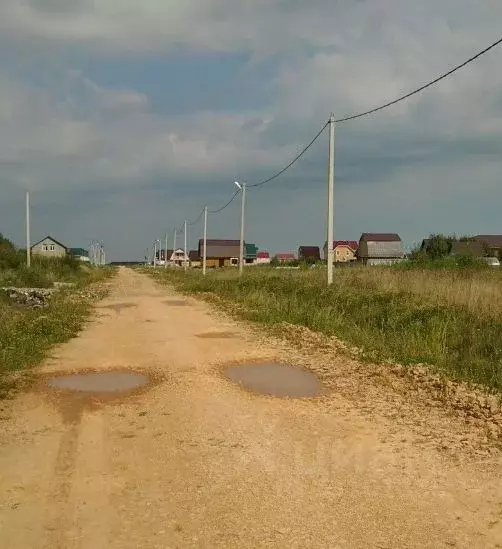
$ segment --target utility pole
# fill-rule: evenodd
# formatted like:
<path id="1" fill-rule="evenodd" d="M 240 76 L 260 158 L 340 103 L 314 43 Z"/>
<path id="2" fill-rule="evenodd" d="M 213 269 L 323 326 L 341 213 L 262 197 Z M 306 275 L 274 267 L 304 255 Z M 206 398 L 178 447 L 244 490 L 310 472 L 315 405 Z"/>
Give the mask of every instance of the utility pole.
<path id="1" fill-rule="evenodd" d="M 173 246 L 173 254 L 176 259 L 176 254 L 177 236 L 177 230 L 175 227 L 174 231 Z M 176 260 L 175 262 L 175 267 L 176 265 Z"/>
<path id="2" fill-rule="evenodd" d="M 166 231 L 165 238 L 165 246 L 164 263 L 164 268 L 167 268 L 167 257 L 168 239 L 168 234 Z"/>
<path id="3" fill-rule="evenodd" d="M 333 283 L 334 254 L 333 246 L 334 232 L 334 184 L 335 154 L 335 120 L 333 112 L 330 116 L 329 124 L 330 128 L 329 136 L 329 153 L 328 176 L 328 204 L 327 227 L 327 284 L 330 285 Z"/>
<path id="4" fill-rule="evenodd" d="M 184 266 L 185 272 L 187 269 L 187 222 L 185 219 L 184 224 Z"/>
<path id="5" fill-rule="evenodd" d="M 30 195 L 29 191 L 26 191 L 26 243 L 27 265 L 28 269 L 31 265 L 31 249 L 30 226 Z"/>
<path id="6" fill-rule="evenodd" d="M 246 191 L 246 183 L 238 184 L 240 183 L 236 182 L 237 186 L 241 189 L 242 194 L 241 201 L 241 221 L 240 244 L 239 271 L 239 276 L 242 276 L 244 263 L 244 241 L 245 213 Z"/>
<path id="7" fill-rule="evenodd" d="M 206 205 L 204 208 L 204 222 L 203 243 L 203 275 L 206 275 L 207 257 L 206 248 L 207 250 L 207 218 L 208 210 Z"/>
<path id="8" fill-rule="evenodd" d="M 158 240 L 154 241 L 153 262 L 153 267 L 156 268 L 156 261 L 157 245 L 157 241 Z"/>

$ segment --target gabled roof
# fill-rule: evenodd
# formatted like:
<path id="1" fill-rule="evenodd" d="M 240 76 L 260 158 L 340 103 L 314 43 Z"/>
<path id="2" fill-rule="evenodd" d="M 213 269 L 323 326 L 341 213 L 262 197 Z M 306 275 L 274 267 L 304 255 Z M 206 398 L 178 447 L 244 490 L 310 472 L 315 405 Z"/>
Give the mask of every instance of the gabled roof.
<path id="1" fill-rule="evenodd" d="M 477 241 L 479 241 L 485 243 L 490 247 L 498 248 L 502 248 L 502 235 L 477 235 L 473 238 Z"/>
<path id="2" fill-rule="evenodd" d="M 68 248 L 63 244 L 55 239 L 49 235 L 48 235 L 36 243 L 31 246 L 31 248 L 32 248 L 43 242 L 43 241 L 48 239 L 55 243 L 56 244 L 66 249 Z"/>
<path id="3" fill-rule="evenodd" d="M 397 233 L 363 233 L 360 240 L 368 241 L 381 242 L 399 242 L 402 240 Z"/>
<path id="4" fill-rule="evenodd" d="M 359 245 L 358 241 L 344 240 L 335 240 L 333 243 L 333 247 L 334 249 L 339 246 L 345 246 L 349 248 L 353 251 L 355 251 L 358 249 Z"/>
<path id="5" fill-rule="evenodd" d="M 207 243 L 208 248 L 210 246 L 240 246 L 240 240 L 236 240 L 216 239 L 207 239 L 206 243 Z M 203 239 L 200 239 L 199 243 L 201 247 L 202 245 L 203 247 Z"/>
<path id="6" fill-rule="evenodd" d="M 258 251 L 257 254 L 257 258 L 263 259 L 268 258 L 270 258 L 270 255 L 268 251 Z"/>
<path id="7" fill-rule="evenodd" d="M 71 255 L 79 256 L 88 257 L 89 253 L 88 251 L 82 248 L 69 248 L 68 250 Z"/>
<path id="8" fill-rule="evenodd" d="M 299 249 L 299 256 L 303 257 L 304 258 L 320 258 L 320 251 L 318 246 L 300 246 Z"/>
<path id="9" fill-rule="evenodd" d="M 188 256 L 189 254 L 189 260 L 192 261 L 200 261 L 200 259 L 201 259 L 199 255 L 198 250 L 190 250 Z"/>

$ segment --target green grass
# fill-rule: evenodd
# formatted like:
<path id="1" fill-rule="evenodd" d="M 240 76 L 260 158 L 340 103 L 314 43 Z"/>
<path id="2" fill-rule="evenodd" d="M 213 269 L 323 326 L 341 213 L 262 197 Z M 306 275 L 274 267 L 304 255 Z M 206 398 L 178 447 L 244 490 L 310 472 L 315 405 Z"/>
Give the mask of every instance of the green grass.
<path id="1" fill-rule="evenodd" d="M 9 299 L 5 296 L 0 299 L 0 398 L 7 396 L 23 379 L 11 375 L 16 372 L 30 373 L 31 369 L 43 359 L 54 345 L 65 342 L 77 335 L 82 328 L 91 311 L 93 302 L 104 295 L 104 290 L 92 286 L 93 283 L 101 282 L 113 275 L 114 269 L 85 269 L 78 277 L 78 287 L 57 292 L 46 309 L 38 310 L 23 309 L 12 305 Z M 87 286 L 93 296 L 81 295 L 77 292 Z"/>
<path id="2" fill-rule="evenodd" d="M 247 269 L 240 280 L 235 271 L 210 272 L 204 279 L 199 271 L 184 272 L 157 270 L 154 275 L 159 281 L 171 284 L 188 293 L 219 296 L 219 301 L 245 319 L 269 325 L 285 322 L 304 326 L 327 335 L 335 335 L 344 341 L 361 349 L 364 357 L 374 360 L 394 360 L 404 364 L 427 363 L 449 377 L 482 384 L 491 389 L 502 391 L 502 274 L 493 270 L 466 269 L 461 271 L 447 268 L 435 270 L 392 268 L 356 268 L 336 269 L 334 286 L 326 288 L 324 270 L 300 271 L 280 271 L 264 268 Z"/>

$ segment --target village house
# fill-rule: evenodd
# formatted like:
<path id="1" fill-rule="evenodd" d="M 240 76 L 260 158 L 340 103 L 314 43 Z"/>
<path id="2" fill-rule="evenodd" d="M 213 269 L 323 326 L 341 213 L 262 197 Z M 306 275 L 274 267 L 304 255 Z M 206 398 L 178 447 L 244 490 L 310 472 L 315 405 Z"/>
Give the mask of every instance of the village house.
<path id="1" fill-rule="evenodd" d="M 334 260 L 336 262 L 350 262 L 357 261 L 357 257 L 356 253 L 360 244 L 356 241 L 348 240 L 333 240 Z M 327 262 L 328 257 L 327 256 L 327 242 L 326 242 L 323 249 L 324 254 L 324 258 Z"/>
<path id="2" fill-rule="evenodd" d="M 257 261 L 256 259 L 257 264 L 270 264 L 271 258 L 270 260 L 270 255 L 268 251 L 258 251 L 257 254 Z"/>
<path id="3" fill-rule="evenodd" d="M 248 264 L 256 264 L 257 262 L 257 257 L 258 247 L 254 244 L 250 243 L 246 243 L 245 246 L 245 263 Z"/>
<path id="4" fill-rule="evenodd" d="M 395 263 L 404 259 L 404 250 L 402 241 L 398 234 L 394 233 L 363 233 L 359 241 L 358 258 L 365 265 L 383 265 Z"/>
<path id="5" fill-rule="evenodd" d="M 496 257 L 500 260 L 502 260 L 502 235 L 475 235 L 474 239 L 482 244 L 487 255 L 491 257 Z"/>
<path id="6" fill-rule="evenodd" d="M 31 248 L 31 252 L 33 255 L 37 255 L 49 258 L 57 258 L 67 256 L 68 250 L 66 246 L 50 236 L 46 236 L 46 237 L 35 244 Z"/>
<path id="7" fill-rule="evenodd" d="M 311 262 L 315 262 L 320 261 L 321 257 L 320 256 L 320 250 L 318 246 L 300 246 L 298 252 L 298 259 L 301 261 Z"/>
<path id="8" fill-rule="evenodd" d="M 200 258 L 198 250 L 190 250 L 188 256 L 189 254 L 189 257 L 190 267 L 197 268 L 201 267 L 202 261 L 201 256 Z"/>
<path id="9" fill-rule="evenodd" d="M 206 264 L 208 268 L 224 267 L 233 266 L 238 266 L 240 254 L 240 240 L 209 239 L 206 242 L 207 247 L 206 256 Z M 199 242 L 198 251 L 199 257 L 203 257 L 203 252 L 204 240 L 200 238 Z"/>
<path id="10" fill-rule="evenodd" d="M 280 263 L 285 263 L 296 260 L 294 253 L 288 253 L 280 252 L 276 254 L 275 253 L 274 260 L 279 262 Z"/>
<path id="11" fill-rule="evenodd" d="M 82 248 L 68 248 L 68 253 L 74 257 L 76 259 L 82 262 L 90 262 L 89 253 L 88 251 Z"/>
<path id="12" fill-rule="evenodd" d="M 177 248 L 176 250 L 168 249 L 167 252 L 167 261 L 172 265 L 179 266 L 183 266 L 185 262 L 189 262 L 189 257 L 187 253 L 185 256 L 185 251 L 181 248 Z M 164 264 L 166 255 L 165 250 L 159 250 L 156 254 L 156 258 L 159 264 Z"/>

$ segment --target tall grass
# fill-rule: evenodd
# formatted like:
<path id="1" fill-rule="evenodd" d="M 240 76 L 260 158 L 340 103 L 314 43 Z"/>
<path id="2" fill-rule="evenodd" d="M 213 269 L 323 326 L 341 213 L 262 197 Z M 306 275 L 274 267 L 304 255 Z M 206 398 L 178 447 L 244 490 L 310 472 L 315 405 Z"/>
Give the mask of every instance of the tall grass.
<path id="1" fill-rule="evenodd" d="M 210 292 L 223 298 L 227 303 L 240 305 L 239 312 L 244 318 L 268 324 L 284 322 L 305 326 L 328 335 L 335 335 L 345 341 L 362 349 L 365 355 L 373 359 L 392 359 L 405 364 L 429 363 L 451 377 L 483 384 L 493 389 L 502 390 L 502 273 L 488 270 L 470 269 L 403 269 L 370 267 L 336 270 L 334 286 L 326 287 L 324 271 L 277 271 L 273 269 L 247 269 L 241 280 L 234 271 L 213 272 L 204 278 L 198 272 L 180 273 L 173 271 L 155 273 L 157 278 L 192 293 Z"/>

